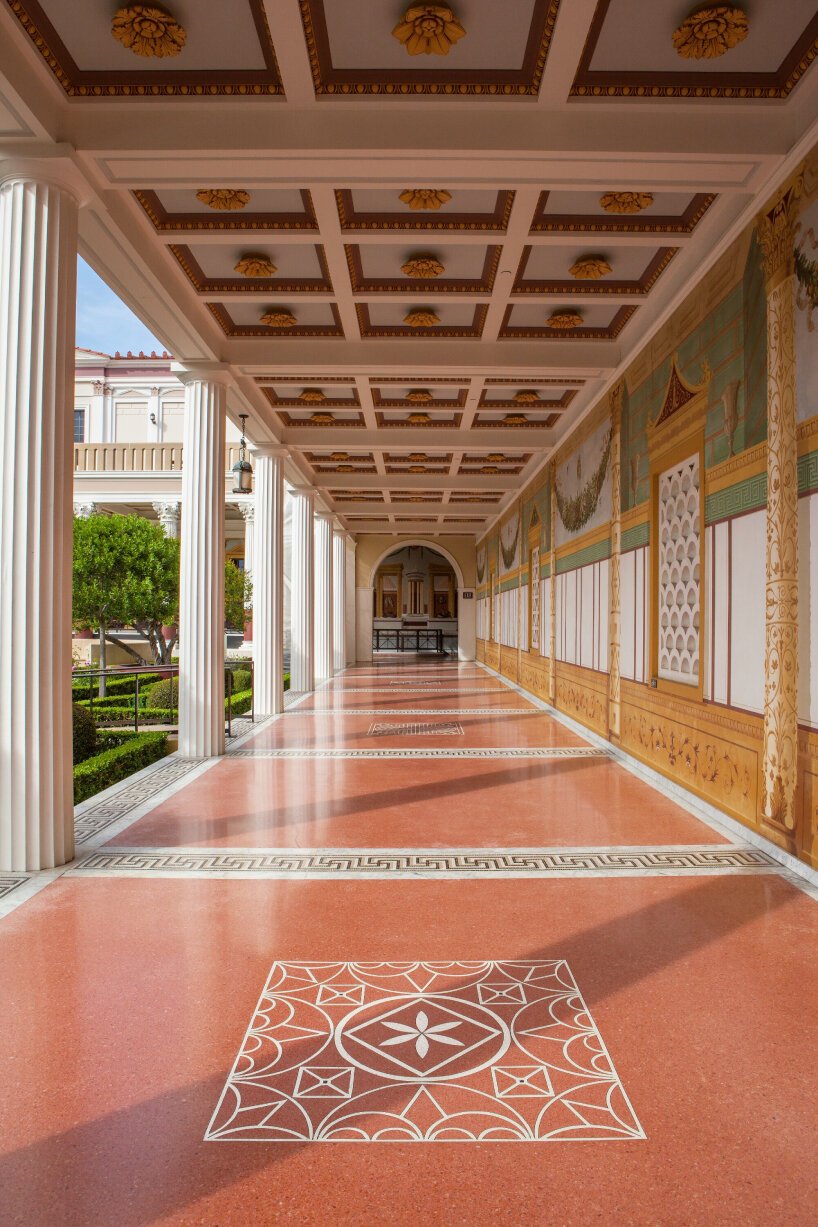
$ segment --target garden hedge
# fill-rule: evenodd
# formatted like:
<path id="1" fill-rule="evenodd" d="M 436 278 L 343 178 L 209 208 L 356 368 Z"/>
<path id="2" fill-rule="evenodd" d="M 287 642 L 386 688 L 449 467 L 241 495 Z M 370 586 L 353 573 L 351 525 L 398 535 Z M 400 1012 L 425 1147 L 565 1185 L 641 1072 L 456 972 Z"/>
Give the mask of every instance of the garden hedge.
<path id="1" fill-rule="evenodd" d="M 159 732 L 133 734 L 119 739 L 119 744 L 113 745 L 76 766 L 73 773 L 74 803 L 77 804 L 161 758 L 167 754 L 167 735 Z M 101 734 L 101 740 L 106 740 L 109 734 Z"/>
<path id="2" fill-rule="evenodd" d="M 136 677 L 132 675 L 126 675 L 121 677 L 108 677 L 106 684 L 106 696 L 131 695 L 135 693 L 136 687 Z M 99 677 L 93 677 L 89 687 L 89 679 L 81 673 L 74 673 L 72 677 L 72 692 L 75 698 L 87 698 L 92 687 L 95 697 L 99 690 Z M 144 681 L 140 683 L 140 687 L 144 686 Z"/>
<path id="3" fill-rule="evenodd" d="M 95 723 L 89 711 L 79 704 L 72 704 L 72 744 L 73 760 L 75 764 L 85 761 L 95 753 L 97 746 L 96 728 Z"/>

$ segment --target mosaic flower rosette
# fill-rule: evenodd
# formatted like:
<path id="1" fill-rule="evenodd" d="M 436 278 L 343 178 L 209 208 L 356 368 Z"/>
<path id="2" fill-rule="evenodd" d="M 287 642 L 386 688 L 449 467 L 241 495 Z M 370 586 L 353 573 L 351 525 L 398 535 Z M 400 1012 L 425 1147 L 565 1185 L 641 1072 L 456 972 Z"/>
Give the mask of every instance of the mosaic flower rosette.
<path id="1" fill-rule="evenodd" d="M 600 1035 L 567 964 L 560 960 L 537 961 L 419 963 L 274 963 L 205 1136 L 206 1140 L 290 1142 L 321 1141 L 549 1141 L 633 1139 L 645 1137 Z"/>

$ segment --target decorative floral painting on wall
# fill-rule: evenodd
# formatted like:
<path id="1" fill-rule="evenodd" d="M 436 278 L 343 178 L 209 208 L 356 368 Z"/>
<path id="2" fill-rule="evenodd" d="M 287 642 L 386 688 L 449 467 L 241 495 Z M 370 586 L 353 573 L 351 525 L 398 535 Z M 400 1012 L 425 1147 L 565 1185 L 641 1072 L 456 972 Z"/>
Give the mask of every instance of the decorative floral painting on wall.
<path id="1" fill-rule="evenodd" d="M 610 521 L 612 507 L 610 462 L 611 444 L 611 422 L 606 421 L 584 441 L 568 460 L 558 466 L 556 476 L 556 499 L 558 514 L 556 529 L 556 542 L 558 546 Z"/>
<path id="2" fill-rule="evenodd" d="M 801 216 L 796 253 L 797 301 L 796 320 L 796 359 L 798 390 L 797 412 L 799 420 L 804 421 L 818 414 L 818 200 L 805 209 Z"/>
<path id="3" fill-rule="evenodd" d="M 513 570 L 519 565 L 520 553 L 520 517 L 519 508 L 516 508 L 505 522 L 501 524 L 499 536 L 501 567 L 501 572 L 506 573 Z"/>

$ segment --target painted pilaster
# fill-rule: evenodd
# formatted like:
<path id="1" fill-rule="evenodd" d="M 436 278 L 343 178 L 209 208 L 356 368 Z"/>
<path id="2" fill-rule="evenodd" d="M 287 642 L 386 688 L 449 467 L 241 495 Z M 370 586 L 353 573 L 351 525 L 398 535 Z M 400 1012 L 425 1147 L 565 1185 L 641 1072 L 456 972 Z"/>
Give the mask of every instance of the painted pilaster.
<path id="1" fill-rule="evenodd" d="M 107 443 L 115 442 L 116 429 L 115 428 L 115 416 L 113 402 L 113 389 L 111 385 L 105 384 L 103 391 L 102 414 L 102 441 Z"/>
<path id="2" fill-rule="evenodd" d="M 608 705 L 608 736 L 613 740 L 619 740 L 621 724 L 621 580 L 620 571 L 621 549 L 621 430 L 623 387 L 621 383 L 610 391 L 609 399 L 611 414 L 611 452 L 610 456 L 612 501 L 611 524 L 611 553 L 609 567 L 609 682 Z"/>
<path id="3" fill-rule="evenodd" d="M 334 672 L 342 671 L 346 665 L 346 618 L 345 614 L 346 592 L 346 533 L 337 525 L 333 531 L 333 654 Z"/>
<path id="4" fill-rule="evenodd" d="M 291 691 L 300 693 L 312 691 L 315 685 L 314 641 L 315 634 L 314 621 L 314 490 L 310 488 L 292 489 L 293 508 L 291 650 Z"/>
<path id="5" fill-rule="evenodd" d="M 796 279 L 794 257 L 797 199 L 802 188 L 800 175 L 781 192 L 772 207 L 758 216 L 757 223 L 766 276 L 768 377 L 767 400 L 767 506 L 763 795 L 762 831 L 789 851 L 795 851 L 798 721 L 797 716 L 798 647 L 798 546 L 795 315 Z"/>
<path id="6" fill-rule="evenodd" d="M 253 653 L 254 667 L 255 709 L 262 715 L 276 714 L 283 710 L 284 583 L 283 546 L 284 508 L 283 464 L 287 454 L 284 449 L 263 447 L 254 450 L 254 480 L 256 511 L 254 557 Z"/>
<path id="7" fill-rule="evenodd" d="M 104 382 L 98 379 L 92 384 L 93 390 L 89 408 L 89 415 L 86 432 L 86 442 L 100 442 L 104 439 L 103 416 L 104 392 Z"/>
<path id="8" fill-rule="evenodd" d="M 319 513 L 314 516 L 315 534 L 315 583 L 314 596 L 315 658 L 315 675 L 317 680 L 323 680 L 332 676 L 334 663 L 333 638 L 333 583 L 332 516 L 327 513 Z"/>
<path id="9" fill-rule="evenodd" d="M 0 563 L 0 870 L 15 872 L 51 868 L 72 860 L 74 849 L 72 775 L 71 643 L 73 416 L 66 408 L 73 405 L 78 197 L 69 167 L 64 177 L 48 168 L 0 161 Z"/>
<path id="10" fill-rule="evenodd" d="M 181 516 L 181 502 L 176 500 L 153 503 L 153 508 L 156 513 L 165 535 L 168 539 L 180 540 Z"/>
<path id="11" fill-rule="evenodd" d="M 549 675 L 548 692 L 549 702 L 554 704 L 556 696 L 556 589 L 557 585 L 556 566 L 556 518 L 558 513 L 556 497 L 556 464 L 553 460 L 550 465 L 550 544 L 549 554 L 550 562 L 549 606 Z"/>
<path id="12" fill-rule="evenodd" d="M 152 441 L 157 443 L 161 442 L 163 433 L 162 424 L 162 412 L 160 402 L 160 389 L 157 387 L 152 387 L 150 391 L 148 413 L 149 417 L 148 426 L 148 438 Z"/>
<path id="13" fill-rule="evenodd" d="M 203 364 L 203 368 L 176 371 L 185 386 L 182 485 L 183 516 L 181 529 L 180 597 L 179 750 L 183 757 L 205 757 L 223 754 L 225 733 L 224 690 L 224 506 L 226 375 Z"/>

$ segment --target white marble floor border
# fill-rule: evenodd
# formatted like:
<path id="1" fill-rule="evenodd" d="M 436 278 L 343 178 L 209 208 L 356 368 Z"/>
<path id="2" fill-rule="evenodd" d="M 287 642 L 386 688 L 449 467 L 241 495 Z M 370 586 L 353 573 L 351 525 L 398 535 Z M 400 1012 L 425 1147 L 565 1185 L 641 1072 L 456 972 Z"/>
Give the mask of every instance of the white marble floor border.
<path id="1" fill-rule="evenodd" d="M 481 666 L 490 676 L 495 677 L 507 687 L 524 697 L 592 745 L 605 750 L 613 761 L 654 788 L 727 839 L 738 840 L 762 850 L 782 867 L 783 875 L 805 893 L 818 900 L 818 872 L 773 844 L 757 833 L 643 763 L 606 739 L 508 679 L 480 661 Z"/>
<path id="2" fill-rule="evenodd" d="M 736 845 L 697 844 L 626 847 L 531 848 L 313 849 L 134 847 L 101 848 L 89 853 L 65 872 L 69 877 L 91 876 L 246 879 L 390 879 L 579 878 L 779 874 L 778 864 L 762 850 Z"/>

